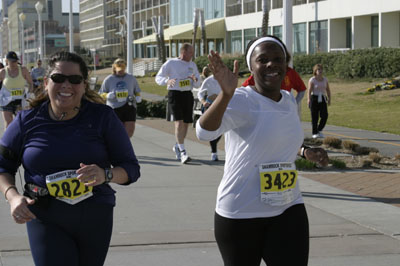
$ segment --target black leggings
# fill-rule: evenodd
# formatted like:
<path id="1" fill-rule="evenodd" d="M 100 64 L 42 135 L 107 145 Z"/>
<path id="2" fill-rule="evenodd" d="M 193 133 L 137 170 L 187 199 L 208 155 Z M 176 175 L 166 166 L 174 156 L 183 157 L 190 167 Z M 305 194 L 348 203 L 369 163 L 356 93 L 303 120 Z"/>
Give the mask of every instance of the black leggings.
<path id="1" fill-rule="evenodd" d="M 322 102 L 318 102 L 318 96 L 313 95 L 311 99 L 311 108 L 312 128 L 312 134 L 318 134 L 318 132 L 322 131 L 326 124 L 328 117 L 328 115 L 327 104 L 323 96 Z"/>
<path id="2" fill-rule="evenodd" d="M 48 207 L 45 208 L 34 205 L 30 207 L 31 211 L 35 214 L 37 218 L 27 223 L 27 228 L 32 255 L 36 266 L 76 266 L 80 265 L 91 266 L 99 266 L 104 265 L 111 238 L 113 222 L 113 205 L 97 203 L 89 199 L 83 201 L 73 206 L 55 199 L 51 199 Z"/>
<path id="3" fill-rule="evenodd" d="M 225 266 L 259 266 L 262 259 L 269 266 L 285 266 L 289 265 L 304 266 L 308 265 L 309 245 L 309 227 L 307 214 L 304 204 L 299 204 L 291 207 L 279 216 L 267 218 L 241 219 L 231 219 L 215 214 L 215 235 Z"/>

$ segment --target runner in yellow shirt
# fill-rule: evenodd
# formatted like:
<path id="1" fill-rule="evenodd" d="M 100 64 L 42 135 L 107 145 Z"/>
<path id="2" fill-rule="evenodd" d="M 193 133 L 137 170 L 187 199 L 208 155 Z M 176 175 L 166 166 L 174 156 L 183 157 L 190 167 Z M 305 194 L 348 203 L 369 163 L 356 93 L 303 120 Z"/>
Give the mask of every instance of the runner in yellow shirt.
<path id="1" fill-rule="evenodd" d="M 32 92 L 33 87 L 33 83 L 27 68 L 18 64 L 19 59 L 16 53 L 12 51 L 9 51 L 6 57 L 7 61 L 7 66 L 0 70 L 0 81 L 2 81 L 2 85 L 0 93 L 0 110 L 2 111 L 6 129 L 12 121 L 14 116 L 22 107 L 22 101 L 25 96 L 25 86 L 27 82 L 29 85 L 29 92 Z"/>

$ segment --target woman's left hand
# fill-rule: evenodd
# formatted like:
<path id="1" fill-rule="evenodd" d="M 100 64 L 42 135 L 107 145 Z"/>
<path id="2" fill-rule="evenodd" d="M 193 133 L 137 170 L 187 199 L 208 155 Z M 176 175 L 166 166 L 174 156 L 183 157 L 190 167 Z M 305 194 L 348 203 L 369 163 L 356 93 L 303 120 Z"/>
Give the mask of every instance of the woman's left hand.
<path id="1" fill-rule="evenodd" d="M 88 186 L 95 186 L 103 184 L 105 181 L 105 170 L 97 165 L 95 164 L 87 165 L 83 163 L 80 163 L 80 168 L 76 172 L 78 175 L 78 180 Z"/>

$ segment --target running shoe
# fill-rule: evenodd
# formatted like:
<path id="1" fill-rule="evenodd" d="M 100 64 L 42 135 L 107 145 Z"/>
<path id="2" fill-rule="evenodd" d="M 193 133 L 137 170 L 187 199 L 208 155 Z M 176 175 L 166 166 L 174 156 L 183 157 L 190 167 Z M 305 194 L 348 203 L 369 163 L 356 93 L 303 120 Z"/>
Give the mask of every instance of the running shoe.
<path id="1" fill-rule="evenodd" d="M 324 136 L 322 132 L 318 132 L 318 134 L 320 138 L 324 138 Z"/>
<path id="2" fill-rule="evenodd" d="M 313 134 L 312 137 L 314 139 L 318 138 L 319 136 L 319 134 Z"/>
<path id="3" fill-rule="evenodd" d="M 191 159 L 187 154 L 185 150 L 182 150 L 180 153 L 180 157 L 182 165 L 183 164 L 185 164 L 191 160 Z"/>
<path id="4" fill-rule="evenodd" d="M 217 153 L 211 153 L 211 161 L 218 161 L 219 160 L 218 157 Z"/>
<path id="5" fill-rule="evenodd" d="M 172 149 L 175 153 L 176 157 L 177 160 L 181 160 L 181 156 L 180 151 L 178 145 L 179 144 L 175 144 Z"/>

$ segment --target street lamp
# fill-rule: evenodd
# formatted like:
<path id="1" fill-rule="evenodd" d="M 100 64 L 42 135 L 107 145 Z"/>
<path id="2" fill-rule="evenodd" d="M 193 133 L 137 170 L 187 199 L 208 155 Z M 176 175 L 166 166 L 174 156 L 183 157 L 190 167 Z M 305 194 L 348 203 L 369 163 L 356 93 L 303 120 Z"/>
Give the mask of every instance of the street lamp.
<path id="1" fill-rule="evenodd" d="M 12 42 L 11 27 L 11 22 L 9 19 L 7 23 L 8 29 L 8 36 L 9 42 L 8 47 L 8 51 L 11 51 L 12 46 Z"/>
<path id="2" fill-rule="evenodd" d="M 25 14 L 24 13 L 20 13 L 19 16 L 19 18 L 21 22 L 21 53 L 21 64 L 23 64 L 25 60 L 25 48 L 24 31 L 24 22 L 26 18 Z"/>
<path id="3" fill-rule="evenodd" d="M 37 12 L 38 16 L 38 25 L 39 33 L 38 31 L 39 39 L 39 50 L 38 55 L 39 53 L 39 59 L 43 59 L 43 53 L 42 34 L 42 24 L 41 15 L 43 8 L 43 4 L 39 1 L 35 4 L 35 8 Z"/>

